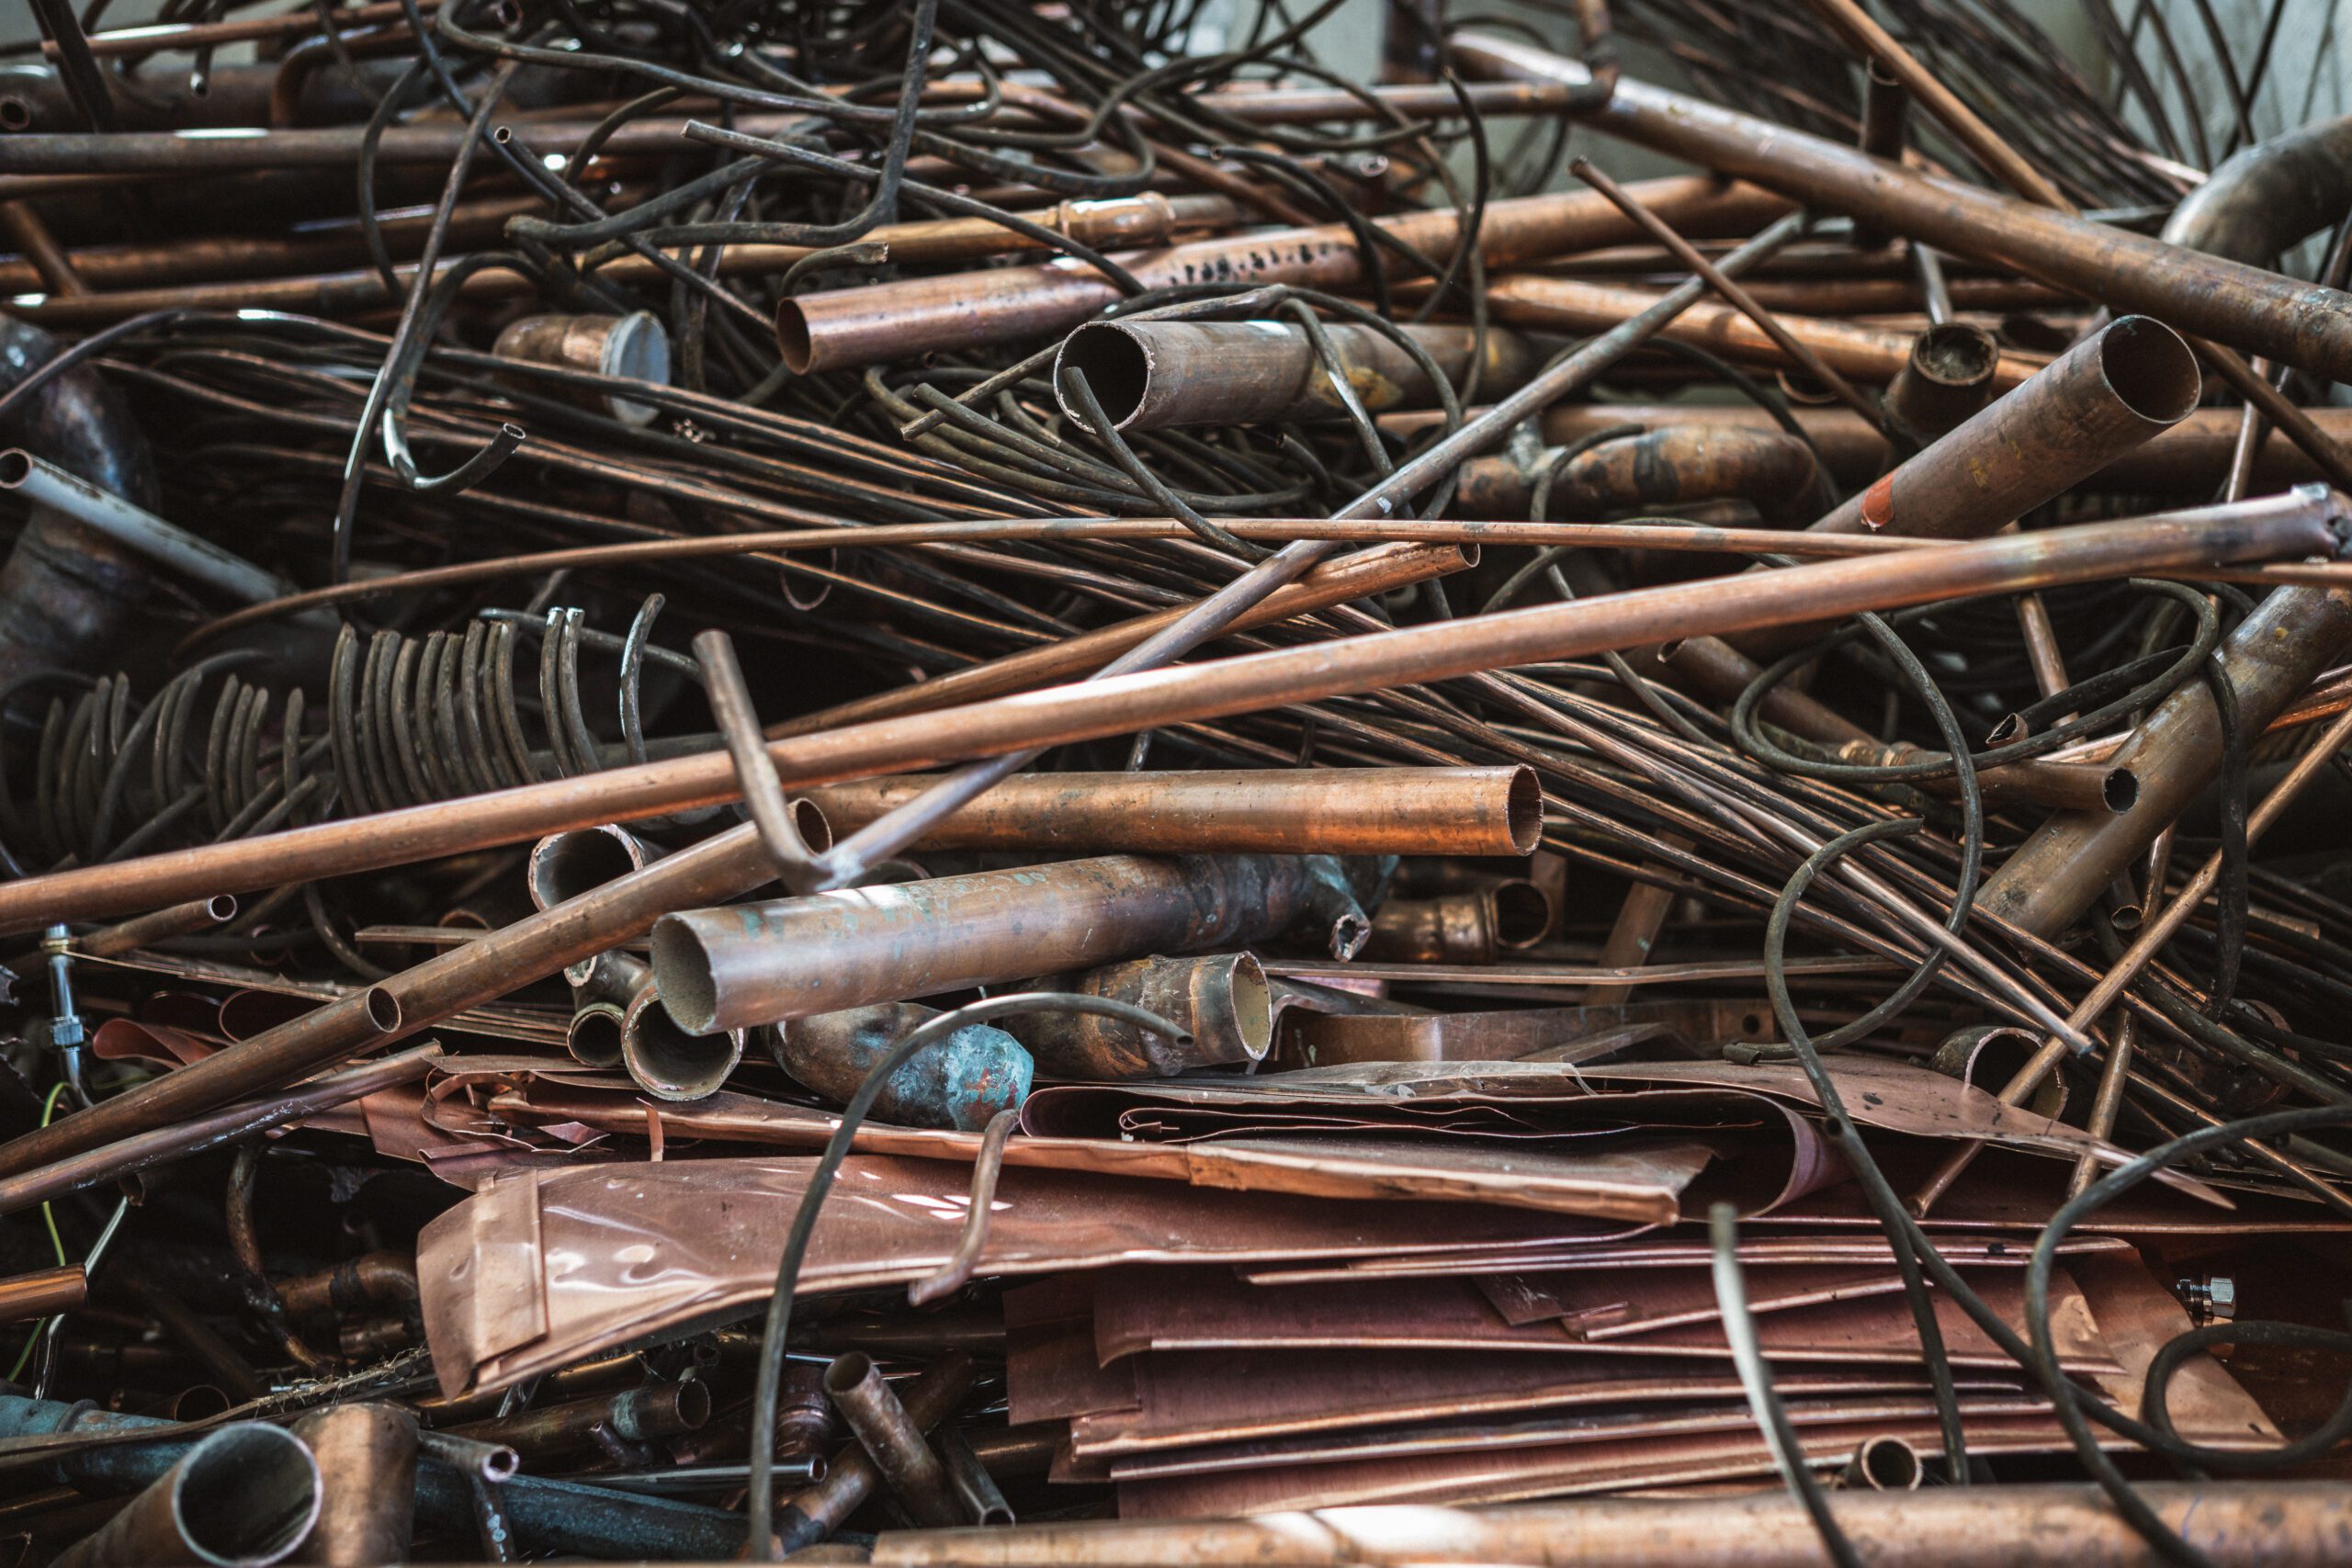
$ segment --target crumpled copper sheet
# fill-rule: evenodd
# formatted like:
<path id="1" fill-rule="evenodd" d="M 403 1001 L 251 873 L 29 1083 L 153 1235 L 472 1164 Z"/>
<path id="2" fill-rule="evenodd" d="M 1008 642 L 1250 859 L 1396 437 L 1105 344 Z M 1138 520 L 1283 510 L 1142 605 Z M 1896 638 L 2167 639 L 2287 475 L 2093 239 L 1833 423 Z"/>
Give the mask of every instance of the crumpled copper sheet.
<path id="1" fill-rule="evenodd" d="M 501 1177 L 433 1221 L 419 1238 L 418 1269 L 428 1341 L 444 1392 L 503 1385 L 636 1337 L 722 1320 L 764 1299 L 813 1159 L 745 1158 L 601 1165 Z M 1523 1247 L 1546 1239 L 1626 1237 L 1646 1225 L 1484 1204 L 1378 1201 L 1217 1190 L 1178 1183 L 1008 1167 L 998 1188 L 981 1273 L 1015 1275 L 1139 1261 L 1227 1263 L 1290 1258 L 1340 1258 L 1407 1250 Z M 800 1282 L 810 1293 L 891 1285 L 933 1271 L 948 1260 L 964 1221 L 968 1170 L 945 1161 L 855 1155 L 845 1162 L 816 1229 Z"/>

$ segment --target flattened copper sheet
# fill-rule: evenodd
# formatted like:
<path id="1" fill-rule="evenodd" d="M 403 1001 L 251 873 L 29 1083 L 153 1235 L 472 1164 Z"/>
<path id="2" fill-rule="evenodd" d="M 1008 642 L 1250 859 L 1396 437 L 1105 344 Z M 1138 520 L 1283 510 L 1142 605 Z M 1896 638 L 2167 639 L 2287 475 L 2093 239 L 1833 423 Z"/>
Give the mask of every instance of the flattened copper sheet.
<path id="1" fill-rule="evenodd" d="M 1380 1275 L 1435 1277 L 1487 1274 L 1504 1261 L 1519 1270 L 1550 1272 L 1572 1270 L 1707 1266 L 1711 1254 L 1703 1239 L 1682 1239 L 1662 1233 L 1633 1242 L 1612 1242 L 1551 1249 L 1500 1259 L 1494 1252 L 1353 1259 L 1337 1263 L 1243 1265 L 1238 1272 L 1255 1284 L 1320 1282 Z M 1826 1231 L 1793 1236 L 1758 1235 L 1743 1224 L 1737 1257 L 1747 1267 L 1894 1264 L 1894 1255 L 1882 1237 Z M 1938 1236 L 1938 1247 L 1954 1266 L 2025 1266 L 2031 1248 L 2003 1237 Z M 2132 1250 L 2130 1243 L 2117 1236 L 2074 1235 L 2060 1244 L 2061 1256 Z M 1515 1321 L 1548 1314 L 1536 1310 Z"/>
<path id="2" fill-rule="evenodd" d="M 1548 1320 L 1561 1322 L 1573 1337 L 1599 1341 L 1641 1337 L 1661 1329 L 1717 1321 L 1720 1314 L 1710 1271 L 1697 1267 L 1600 1272 L 1590 1271 L 1533 1276 L 1477 1276 L 1473 1281 L 1504 1320 L 1515 1325 Z M 1904 1285 L 1894 1268 L 1862 1266 L 1758 1268 L 1747 1275 L 1750 1311 L 1759 1315 L 1841 1301 L 1899 1292 Z M 1541 1289 L 1529 1289 L 1529 1280 L 1542 1280 Z"/>

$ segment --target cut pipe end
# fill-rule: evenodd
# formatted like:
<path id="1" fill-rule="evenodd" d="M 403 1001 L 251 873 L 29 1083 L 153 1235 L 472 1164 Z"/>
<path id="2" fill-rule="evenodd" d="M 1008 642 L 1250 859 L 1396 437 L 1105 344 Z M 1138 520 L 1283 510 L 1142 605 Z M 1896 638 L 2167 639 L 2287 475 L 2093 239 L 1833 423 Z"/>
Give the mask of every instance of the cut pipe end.
<path id="1" fill-rule="evenodd" d="M 1512 847 L 1510 853 L 1521 856 L 1532 854 L 1540 847 L 1544 822 L 1544 804 L 1541 782 L 1532 768 L 1523 765 L 1514 768 L 1507 789 L 1505 805 L 1507 831 Z"/>
<path id="2" fill-rule="evenodd" d="M 808 375 L 814 365 L 813 343 L 805 313 L 797 300 L 788 298 L 778 303 L 775 323 L 778 349 L 785 365 L 796 375 Z"/>
<path id="3" fill-rule="evenodd" d="M 2116 814 L 2127 813 L 2136 803 L 2140 787 L 2136 774 L 2128 768 L 2117 767 L 2109 770 L 2103 778 L 2102 795 L 2108 809 Z"/>
<path id="4" fill-rule="evenodd" d="M 2201 392 L 2201 376 L 2193 352 L 2178 333 L 2151 317 L 2126 316 L 2113 322 L 2098 339 L 2101 375 L 2119 403 L 2133 414 L 2159 429 L 2177 423 L 2195 409 Z"/>
<path id="5" fill-rule="evenodd" d="M 634 1081 L 655 1098 L 673 1101 L 697 1100 L 719 1090 L 741 1059 L 746 1043 L 741 1031 L 696 1036 L 679 1027 L 665 1010 L 659 987 L 648 986 L 625 1010 L 621 1032 L 621 1061 Z"/>
<path id="6" fill-rule="evenodd" d="M 29 453 L 20 448 L 10 448 L 0 452 L 0 489 L 13 490 L 20 487 L 30 479 L 33 469 L 33 460 Z"/>
<path id="7" fill-rule="evenodd" d="M 1093 322 L 1080 327 L 1065 340 L 1054 362 L 1053 385 L 1063 414 L 1082 428 L 1091 427 L 1063 392 L 1063 369 L 1074 368 L 1082 374 L 1114 430 L 1126 431 L 1142 411 L 1153 370 L 1153 361 L 1147 342 L 1119 322 Z"/>
<path id="8" fill-rule="evenodd" d="M 717 1030 L 716 986 L 708 953 L 693 925 L 674 916 L 665 916 L 655 924 L 650 942 L 651 964 L 662 1006 L 672 1022 L 688 1034 L 709 1034 Z"/>
<path id="9" fill-rule="evenodd" d="M 315 1526 L 322 1503 L 321 1473 L 308 1446 L 288 1430 L 260 1423 L 243 1423 L 220 1429 L 197 1445 L 175 1469 L 171 1498 L 172 1517 L 190 1561 L 223 1568 L 265 1568 L 291 1555 Z"/>

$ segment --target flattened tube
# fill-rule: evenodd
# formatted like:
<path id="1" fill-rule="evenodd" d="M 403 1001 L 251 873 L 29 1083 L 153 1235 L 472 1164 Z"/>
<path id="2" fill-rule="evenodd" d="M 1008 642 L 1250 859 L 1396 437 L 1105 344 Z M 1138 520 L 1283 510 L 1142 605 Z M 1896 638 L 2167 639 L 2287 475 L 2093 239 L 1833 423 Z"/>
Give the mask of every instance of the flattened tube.
<path id="1" fill-rule="evenodd" d="M 945 819 L 919 840 L 922 848 L 1150 852 L 1518 855 L 1532 852 L 1543 829 L 1541 784 L 1528 767 L 1500 766 L 1015 774 Z M 899 775 L 821 786 L 808 792 L 836 832 L 845 836 L 927 791 L 938 775 Z"/>
<path id="2" fill-rule="evenodd" d="M 1244 944 L 1283 932 L 1308 912 L 1319 891 L 1304 857 L 1256 856 L 1109 857 L 677 913 L 657 922 L 652 938 L 653 964 L 663 1003 L 681 1029 L 704 1033 L 1023 978 L 1040 972 L 1088 968 L 1150 953 Z"/>
<path id="3" fill-rule="evenodd" d="M 1304 329 L 1290 321 L 1136 321 L 1089 322 L 1069 335 L 1056 359 L 1054 384 L 1059 393 L 1063 369 L 1080 369 L 1117 430 L 1135 434 L 1179 426 L 1239 424 L 1341 417 L 1344 410 L 1328 369 Z M 1336 321 L 1321 329 L 1363 406 L 1371 412 L 1434 406 L 1440 400 L 1436 386 L 1415 357 L 1383 332 Z M 1521 334 L 1496 328 L 1488 333 L 1480 389 L 1498 397 L 1518 389 L 1539 366 L 1536 355 Z M 1460 382 L 1473 362 L 1478 338 L 1474 328 L 1451 325 L 1408 325 L 1399 329 L 1425 352 L 1448 381 Z M 1064 396 L 1063 412 L 1083 427 L 1085 421 Z"/>

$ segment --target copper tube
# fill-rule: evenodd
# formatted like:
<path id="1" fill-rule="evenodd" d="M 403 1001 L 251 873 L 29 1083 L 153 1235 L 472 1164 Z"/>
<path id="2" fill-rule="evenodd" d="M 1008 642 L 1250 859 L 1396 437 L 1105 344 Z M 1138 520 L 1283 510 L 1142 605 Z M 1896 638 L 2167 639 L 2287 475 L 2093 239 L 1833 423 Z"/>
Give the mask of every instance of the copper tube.
<path id="1" fill-rule="evenodd" d="M 693 1034 L 680 1030 L 662 1003 L 659 982 L 642 987 L 624 1010 L 621 1032 L 621 1061 L 635 1084 L 657 1100 L 684 1102 L 704 1098 L 720 1089 L 741 1060 L 747 1039 L 741 1028 Z"/>
<path id="2" fill-rule="evenodd" d="M 1489 305 L 1496 318 L 1522 326 L 1581 333 L 1602 331 L 1654 304 L 1658 296 L 1645 289 L 1546 275 L 1513 274 L 1494 278 L 1489 288 Z M 1911 335 L 1820 317 L 1789 316 L 1781 322 L 1792 336 L 1845 377 L 1883 385 L 1894 379 L 1909 364 Z M 1709 302 L 1696 305 L 1658 334 L 1745 363 L 1781 367 L 1793 363 L 1763 331 L 1734 306 Z M 2000 355 L 1993 378 L 2002 391 L 2021 385 L 2041 367 L 2039 360 L 2015 352 Z"/>
<path id="3" fill-rule="evenodd" d="M 1059 390 L 1066 369 L 1081 372 L 1116 430 L 1136 433 L 1182 426 L 1245 424 L 1343 417 L 1345 411 L 1329 371 L 1304 329 L 1290 321 L 1114 321 L 1083 324 L 1065 340 L 1054 362 L 1054 385 Z M 1320 329 L 1347 372 L 1345 381 L 1367 412 L 1428 407 L 1439 402 L 1438 391 L 1417 360 L 1383 332 L 1351 322 L 1330 322 Z M 1463 380 L 1479 344 L 1476 330 L 1463 326 L 1406 325 L 1398 329 L 1427 353 L 1450 384 Z M 1522 384 L 1536 367 L 1535 353 L 1519 333 L 1498 330 L 1487 333 L 1480 386 L 1500 395 Z M 1063 395 L 1062 412 L 1083 429 L 1086 422 Z"/>
<path id="4" fill-rule="evenodd" d="M 618 1067 L 623 1064 L 622 1042 L 626 1010 L 623 1005 L 609 1001 L 596 1001 L 577 1009 L 566 1028 L 566 1046 L 574 1060 L 586 1066 L 601 1068 Z"/>
<path id="5" fill-rule="evenodd" d="M 1502 1564 L 1543 1568 L 1604 1562 L 1611 1568 L 1818 1568 L 1824 1558 L 1819 1533 L 1803 1504 L 1778 1489 L 1724 1496 L 1602 1497 L 1488 1507 L 1345 1506 L 1240 1520 L 1081 1522 L 879 1535 L 869 1556 L 874 1568 L 1153 1568 L 1178 1562 L 1197 1568 L 1357 1568 L 1378 1564 Z M 2145 1568 L 2154 1559 L 2145 1540 L 2095 1485 L 2027 1484 L 1899 1492 L 1835 1491 L 1826 1502 L 1862 1561 L 1890 1568 Z M 2341 1562 L 2343 1532 L 2352 1529 L 2352 1494 L 2336 1482 L 2136 1483 L 2136 1491 L 2174 1530 L 2193 1528 L 2197 1548 L 2220 1568 L 2331 1568 Z"/>
<path id="6" fill-rule="evenodd" d="M 1861 121 L 1858 146 L 1871 157 L 1899 163 L 1903 161 L 1911 96 L 1902 82 L 1875 59 L 1866 61 L 1861 109 Z M 1887 234 L 1859 219 L 1854 229 L 1854 244 L 1862 249 L 1875 249 L 1886 243 Z"/>
<path id="7" fill-rule="evenodd" d="M 1030 988 L 1060 990 L 1131 1001 L 1186 1030 L 1189 1039 L 1176 1041 L 1120 1018 L 1053 1011 L 1018 1021 L 1017 1036 L 1048 1077 L 1082 1080 L 1173 1077 L 1195 1067 L 1259 1062 L 1272 1045 L 1273 1022 L 1271 994 L 1263 970 L 1251 953 L 1238 953 L 1180 958 L 1152 957 L 1038 981 Z"/>
<path id="8" fill-rule="evenodd" d="M 81 1264 L 0 1278 L 0 1322 L 13 1323 L 62 1314 L 79 1308 L 86 1299 L 88 1280 Z"/>
<path id="9" fill-rule="evenodd" d="M 56 1568 L 147 1568 L 153 1564 L 202 1563 L 222 1568 L 266 1568 L 289 1557 L 310 1533 L 321 1510 L 321 1475 L 308 1446 L 285 1429 L 252 1422 L 224 1427 L 207 1436 L 98 1531 L 55 1558 Z"/>
<path id="10" fill-rule="evenodd" d="M 526 1456 L 559 1453 L 593 1446 L 606 1433 L 630 1442 L 642 1442 L 697 1430 L 709 1417 L 712 1404 L 709 1385 L 695 1379 L 651 1384 L 611 1394 L 526 1410 L 511 1416 L 461 1425 L 436 1435 L 507 1448 Z"/>
<path id="11" fill-rule="evenodd" d="M 1107 735 L 1272 706 L 1644 644 L 1667 628 L 1710 636 L 1955 597 L 2335 553 L 2334 503 L 2309 486 L 2284 496 L 2136 519 L 1807 564 L 1732 579 L 1668 585 L 1159 670 L 770 743 L 769 755 L 792 787 Z M 732 762 L 718 750 L 107 865 L 0 883 L 0 932 L 39 928 L 65 911 L 103 918 L 220 888 L 266 886 L 452 854 L 578 826 L 664 814 L 730 798 Z M 414 1030 L 636 935 L 654 911 L 742 892 L 756 836 L 739 829 L 597 890 L 593 919 L 536 917 L 447 953 L 374 988 Z M 307 1071 L 364 1043 L 362 999 L 355 996 L 292 1023 L 299 1050 L 277 1030 L 103 1102 L 0 1150 L 0 1176 L 35 1148 L 64 1149 L 73 1126 L 120 1136 L 140 1127 L 131 1107 L 175 1085 L 204 1083 L 280 1049 Z M 722 889 L 701 898 L 684 890 L 699 883 Z"/>
<path id="12" fill-rule="evenodd" d="M 311 1448 L 322 1476 L 322 1493 L 317 1522 L 298 1554 L 301 1562 L 327 1568 L 368 1568 L 408 1560 L 413 1526 L 418 1426 L 413 1413 L 390 1404 L 359 1402 L 336 1405 L 301 1417 L 291 1429 Z"/>
<path id="13" fill-rule="evenodd" d="M 286 1310 L 299 1316 L 348 1312 L 363 1307 L 410 1306 L 420 1299 L 413 1258 L 404 1254 L 376 1250 L 311 1273 L 277 1279 L 273 1283 Z"/>
<path id="14" fill-rule="evenodd" d="M 1089 266 L 1066 260 L 977 275 L 952 275 L 827 291 L 781 301 L 776 319 L 779 345 L 786 364 L 801 375 L 956 347 L 966 348 L 1050 334 L 1073 328 L 1123 296 Z M 1342 290 L 1362 281 L 1362 255 L 1348 226 L 1333 225 L 1225 236 L 1116 258 L 1148 289 L 1211 278 L 1232 283 L 1286 283 Z M 1479 233 L 1481 253 L 1492 267 L 1554 256 L 1634 238 L 1639 231 L 1599 195 L 1582 193 L 1504 199 L 1488 204 Z M 1786 209 L 1784 203 L 1705 177 L 1679 176 L 1634 186 L 1643 201 L 1685 231 L 1708 236 L 1743 234 Z M 1373 224 L 1428 254 L 1442 254 L 1456 243 L 1458 213 L 1445 208 L 1370 220 Z"/>
<path id="15" fill-rule="evenodd" d="M 1310 857 L 1252 855 L 1160 859 L 1118 855 L 778 900 L 754 906 L 691 910 L 666 916 L 653 928 L 653 966 L 665 1008 L 679 1027 L 698 1034 L 1020 979 L 1037 971 L 1083 968 L 1151 953 L 1243 943 L 1279 934 L 1310 915 L 1319 891 Z"/>
<path id="16" fill-rule="evenodd" d="M 1572 459 L 1557 476 L 1549 493 L 1548 513 L 1571 516 L 1620 509 L 1656 509 L 1715 499 L 1748 500 L 1768 522 L 1795 522 L 1814 495 L 1817 465 L 1806 442 L 1782 431 L 1691 423 L 1672 426 L 1603 443 Z M 1540 465 L 1498 456 L 1474 458 L 1463 465 L 1457 509 L 1480 517 L 1524 517 L 1541 477 Z"/>
<path id="17" fill-rule="evenodd" d="M 1883 1434 L 1863 1441 L 1838 1477 L 1838 1486 L 1849 1489 L 1862 1488 L 1883 1493 L 1908 1493 L 1919 1490 L 1926 1471 L 1918 1451 L 1902 1438 Z"/>
<path id="18" fill-rule="evenodd" d="M 1141 616 L 828 709 L 767 728 L 775 739 L 996 696 L 1090 673 L 1179 620 L 1189 607 L 1180 606 Z M 1355 552 L 1324 563 L 1298 581 L 1280 587 L 1231 624 L 1234 631 L 1251 629 L 1475 566 L 1478 550 L 1456 546 L 1393 545 Z"/>
<path id="19" fill-rule="evenodd" d="M 227 43 L 303 35 L 316 30 L 321 23 L 315 11 L 203 23 L 138 26 L 92 33 L 85 38 L 91 53 L 97 58 L 145 56 L 160 52 L 198 50 Z M 406 15 L 396 0 L 380 0 L 331 12 L 338 27 L 352 28 L 398 22 Z M 420 0 L 421 10 L 429 15 L 437 9 L 441 0 Z M 55 43 L 44 39 L 41 51 L 53 57 L 57 53 Z"/>
<path id="20" fill-rule="evenodd" d="M 41 288 L 69 297 L 88 295 L 90 289 L 32 204 L 27 201 L 0 202 L 0 228 L 37 271 Z"/>
<path id="21" fill-rule="evenodd" d="M 164 908 L 75 937 L 73 947 L 77 953 L 91 958 L 110 957 L 140 949 L 152 943 L 223 925 L 234 918 L 239 905 L 232 896 L 222 894 Z"/>
<path id="22" fill-rule="evenodd" d="M 1002 1492 L 960 1428 L 943 1428 L 934 1444 L 945 1470 L 950 1490 L 960 1510 L 961 1522 L 982 1527 L 1010 1527 L 1015 1517 Z"/>
<path id="23" fill-rule="evenodd" d="M 1032 1060 L 1019 1039 L 989 1024 L 974 1024 L 956 1030 L 899 1067 L 887 1078 L 871 1110 L 875 1120 L 902 1125 L 979 1132 L 999 1115 L 1022 1105 L 1035 1077 Z M 780 1022 L 768 1032 L 776 1063 L 801 1084 L 841 1105 L 854 1098 L 870 1073 L 902 1038 L 939 1013 L 934 1008 L 902 1001 L 852 1008 Z"/>
<path id="24" fill-rule="evenodd" d="M 128 1129 L 114 1142 L 103 1139 L 83 1147 L 96 1152 L 34 1162 L 11 1179 L 0 1180 L 0 1213 L 11 1213 L 63 1194 L 215 1147 L 360 1098 L 376 1090 L 419 1079 L 440 1059 L 438 1044 L 428 1043 L 285 1089 L 189 1116 L 163 1119 L 151 1130 Z"/>
<path id="25" fill-rule="evenodd" d="M 1482 964 L 1494 963 L 1500 951 L 1539 941 L 1552 920 L 1548 902 L 1533 884 L 1518 879 L 1478 890 L 1450 893 L 1426 898 L 1388 898 L 1374 914 L 1371 933 L 1359 956 L 1370 961 Z"/>
<path id="26" fill-rule="evenodd" d="M 921 1307 L 947 1297 L 961 1290 L 973 1278 L 985 1249 L 1006 1146 L 1020 1124 L 1020 1111 L 1010 1109 L 999 1111 L 988 1122 L 973 1162 L 971 1183 L 964 1220 L 956 1247 L 947 1261 L 932 1274 L 910 1282 L 907 1288 L 909 1305 Z"/>
<path id="27" fill-rule="evenodd" d="M 669 336 L 659 317 L 647 310 L 625 315 L 532 315 L 510 322 L 499 334 L 491 351 L 499 357 L 593 372 L 604 376 L 668 385 L 672 377 Z M 614 394 L 599 398 L 591 393 L 587 400 L 627 425 L 641 426 L 652 423 L 659 412 L 654 406 Z"/>
<path id="28" fill-rule="evenodd" d="M 775 1528 L 786 1556 L 824 1540 L 876 1491 L 883 1476 L 865 1445 L 854 1441 L 834 1455 L 821 1482 L 793 1495 L 777 1509 Z M 921 1373 L 888 1391 L 920 1434 L 936 1427 L 959 1404 L 973 1383 L 975 1369 L 967 1353 L 952 1351 L 933 1360 Z M 830 1393 L 834 1383 L 829 1368 L 825 1387 Z"/>
<path id="29" fill-rule="evenodd" d="M 1885 162 L 1834 142 L 1622 76 L 1607 104 L 1576 112 L 1595 130 L 1772 189 L 1806 205 L 1871 219 L 1891 231 L 1974 262 L 2007 267 L 2098 300 L 2114 310 L 2148 312 L 2179 330 L 2340 379 L 2352 378 L 2352 298 L 2256 266 L 2194 254 L 2176 245 Z M 1458 32 L 1450 40 L 1454 61 L 1466 76 L 1585 84 L 1589 73 L 1577 62 L 1503 37 Z"/>
<path id="30" fill-rule="evenodd" d="M 1828 532 L 1884 531 L 1949 538 L 1982 537 L 2066 491 L 2122 452 L 2181 420 L 2195 407 L 2201 385 L 2195 359 L 2177 333 L 2153 319 L 2120 318 L 1813 525 Z"/>
<path id="31" fill-rule="evenodd" d="M 1010 778 L 949 818 L 918 841 L 924 848 L 1145 852 L 1521 855 L 1532 852 L 1544 826 L 1541 785 L 1525 767 L 1420 768 L 1386 768 L 1022 774 Z M 844 837 L 920 795 L 938 781 L 936 775 L 902 775 L 820 786 L 808 795 Z"/>
<path id="32" fill-rule="evenodd" d="M 865 1353 L 853 1351 L 837 1358 L 826 1371 L 825 1390 L 895 1495 L 920 1526 L 944 1528 L 967 1523 L 940 1458 L 933 1451 L 922 1427 L 901 1404 L 874 1362 Z"/>
<path id="33" fill-rule="evenodd" d="M 1932 325 L 1915 340 L 1906 367 L 1888 387 L 1886 407 L 1914 435 L 1929 440 L 1940 438 L 1982 411 L 1994 393 L 1993 380 L 1999 355 L 1998 342 L 1984 329 L 1964 321 Z"/>
<path id="34" fill-rule="evenodd" d="M 2039 759 L 1978 770 L 1978 790 L 1988 805 L 2033 804 L 2055 808 L 2117 814 L 2129 810 L 2138 798 L 2138 781 L 2129 770 L 2106 762 L 2057 761 Z M 1834 747 L 1838 760 L 1865 766 L 1902 765 L 1947 755 L 1906 743 L 1860 739 Z M 1957 782 L 1948 776 L 1919 781 L 1921 786 L 1947 795 L 1957 795 Z"/>

